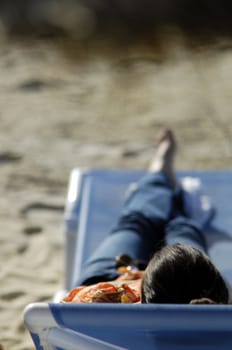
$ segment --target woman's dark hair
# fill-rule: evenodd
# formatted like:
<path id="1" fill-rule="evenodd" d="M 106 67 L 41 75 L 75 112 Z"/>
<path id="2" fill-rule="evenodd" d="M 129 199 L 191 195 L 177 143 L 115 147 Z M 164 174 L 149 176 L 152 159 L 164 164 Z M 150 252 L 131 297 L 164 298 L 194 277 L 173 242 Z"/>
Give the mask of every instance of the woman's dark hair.
<path id="1" fill-rule="evenodd" d="M 220 273 L 205 254 L 199 250 L 187 245 L 179 244 L 171 246 L 166 246 L 154 254 L 146 269 L 142 283 L 142 295 L 141 299 L 142 303 L 161 303 L 186 304 L 191 303 L 195 304 L 204 303 L 216 303 L 227 304 L 229 296 L 227 287 Z"/>

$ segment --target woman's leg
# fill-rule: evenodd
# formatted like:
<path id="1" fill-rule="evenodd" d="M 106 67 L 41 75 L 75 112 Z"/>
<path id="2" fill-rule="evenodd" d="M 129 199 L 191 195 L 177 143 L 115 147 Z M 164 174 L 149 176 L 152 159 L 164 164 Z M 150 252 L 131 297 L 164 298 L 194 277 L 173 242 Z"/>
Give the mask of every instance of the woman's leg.
<path id="1" fill-rule="evenodd" d="M 142 179 L 138 183 L 136 187 L 130 195 L 126 202 L 121 215 L 116 226 L 103 242 L 97 247 L 95 252 L 88 260 L 85 264 L 81 275 L 76 282 L 77 285 L 95 283 L 101 281 L 112 280 L 118 276 L 115 263 L 115 257 L 124 254 L 130 255 L 132 259 L 148 262 L 156 249 L 160 248 L 160 243 L 164 241 L 164 234 L 165 226 L 170 220 L 173 214 L 174 178 L 171 173 L 169 163 L 171 165 L 175 149 L 175 142 L 170 131 L 165 131 L 161 138 L 155 157 L 150 167 L 150 172 Z"/>
<path id="2" fill-rule="evenodd" d="M 206 247 L 204 235 L 199 224 L 195 221 L 189 218 L 184 214 L 183 201 L 182 197 L 183 193 L 180 189 L 175 191 L 173 206 L 172 217 L 165 227 L 165 244 L 172 245 L 178 243 L 186 244 L 194 247 L 206 252 Z M 170 180 L 172 184 L 175 189 L 178 187 L 174 169 L 174 162 L 176 146 L 173 134 L 169 130 L 169 144 L 163 142 L 159 148 L 158 153 L 160 152 L 161 156 L 160 157 L 156 157 L 154 161 L 151 166 L 151 170 L 155 171 L 161 167 Z M 161 155 L 165 154 L 165 157 Z"/>
<path id="3" fill-rule="evenodd" d="M 180 214 L 173 219 L 168 223 L 165 229 L 165 243 L 168 245 L 173 245 L 179 243 L 189 245 L 194 247 L 206 253 L 207 253 L 206 246 L 205 238 L 203 233 L 200 227 L 195 221 Z"/>
<path id="4" fill-rule="evenodd" d="M 160 242 L 164 240 L 164 227 L 170 219 L 172 209 L 173 191 L 165 175 L 161 172 L 146 175 L 138 184 L 137 188 L 131 194 L 125 204 L 124 208 L 116 226 L 96 249 L 94 253 L 85 263 L 81 274 L 75 285 L 88 284 L 115 279 L 118 275 L 116 268 L 116 256 L 127 254 L 133 259 L 139 261 L 148 262 L 152 256 L 155 250 L 159 248 Z"/>

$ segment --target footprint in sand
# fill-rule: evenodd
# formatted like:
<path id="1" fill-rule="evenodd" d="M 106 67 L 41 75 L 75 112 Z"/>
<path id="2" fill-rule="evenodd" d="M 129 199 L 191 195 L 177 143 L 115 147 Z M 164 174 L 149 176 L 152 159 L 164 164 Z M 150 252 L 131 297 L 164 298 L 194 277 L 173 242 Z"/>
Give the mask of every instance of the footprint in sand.
<path id="1" fill-rule="evenodd" d="M 0 295 L 0 297 L 1 299 L 6 301 L 10 301 L 25 295 L 25 293 L 21 291 L 14 291 L 12 292 L 4 293 Z"/>
<path id="2" fill-rule="evenodd" d="M 27 213 L 33 210 L 45 210 L 58 211 L 63 212 L 64 210 L 64 205 L 46 204 L 48 203 L 39 202 L 35 202 L 27 205 L 20 210 L 20 214 L 23 215 L 23 216 L 29 214 Z"/>
<path id="3" fill-rule="evenodd" d="M 25 227 L 23 230 L 23 233 L 29 236 L 32 235 L 38 234 L 42 232 L 43 230 L 44 229 L 40 226 L 27 226 L 29 227 Z"/>
<path id="4" fill-rule="evenodd" d="M 0 155 L 0 163 L 6 163 L 17 162 L 21 160 L 22 158 L 23 157 L 19 154 L 9 151 L 4 151 L 6 152 L 1 152 Z"/>

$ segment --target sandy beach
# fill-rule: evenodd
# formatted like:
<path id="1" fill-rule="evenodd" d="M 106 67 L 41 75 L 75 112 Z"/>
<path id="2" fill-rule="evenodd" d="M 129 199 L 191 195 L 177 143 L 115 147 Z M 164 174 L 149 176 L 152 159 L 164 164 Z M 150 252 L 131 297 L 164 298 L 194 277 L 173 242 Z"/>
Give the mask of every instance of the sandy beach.
<path id="1" fill-rule="evenodd" d="M 177 163 L 178 169 L 231 169 L 232 157 L 231 95 L 232 67 L 232 42 L 227 39 L 219 40 L 206 44 L 194 45 L 178 32 L 171 35 L 167 32 L 159 42 L 150 40 L 113 43 L 102 40 L 78 42 L 67 39 L 39 39 L 22 38 L 18 40 L 1 37 L 0 42 L 0 138 L 1 142 L 0 157 L 0 179 L 1 193 L 0 204 L 1 280 L 0 299 L 0 344 L 4 350 L 33 350 L 33 344 L 23 324 L 23 310 L 30 302 L 52 300 L 54 294 L 62 288 L 63 280 L 63 218 L 69 173 L 73 167 L 122 168 L 138 169 L 146 167 L 155 147 L 158 134 L 163 126 L 169 126 L 176 132 L 179 148 Z"/>

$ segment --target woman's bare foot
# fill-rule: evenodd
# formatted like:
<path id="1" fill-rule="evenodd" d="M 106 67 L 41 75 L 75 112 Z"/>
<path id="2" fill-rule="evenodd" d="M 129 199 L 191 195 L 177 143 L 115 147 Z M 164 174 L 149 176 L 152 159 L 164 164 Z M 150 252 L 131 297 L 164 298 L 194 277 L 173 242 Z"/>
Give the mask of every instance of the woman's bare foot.
<path id="1" fill-rule="evenodd" d="M 149 170 L 150 172 L 154 172 L 163 171 L 169 179 L 174 188 L 175 186 L 176 188 L 176 179 L 174 171 L 174 159 L 176 148 L 176 142 L 173 133 L 170 129 L 165 129 L 162 133 L 161 137 L 160 138 L 157 150 L 155 155 L 150 165 Z"/>

